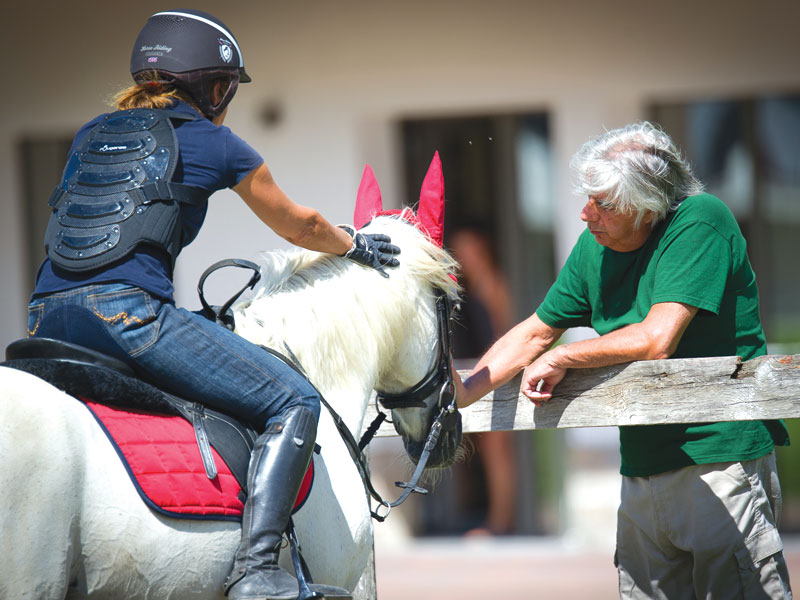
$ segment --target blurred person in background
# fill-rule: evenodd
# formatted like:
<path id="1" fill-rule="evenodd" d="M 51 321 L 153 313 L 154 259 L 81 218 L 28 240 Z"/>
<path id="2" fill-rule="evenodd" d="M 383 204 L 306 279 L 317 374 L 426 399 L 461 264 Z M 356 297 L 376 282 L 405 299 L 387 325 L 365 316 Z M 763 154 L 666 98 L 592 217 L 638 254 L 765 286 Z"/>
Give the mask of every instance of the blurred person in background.
<path id="1" fill-rule="evenodd" d="M 458 318 L 453 328 L 453 355 L 455 359 L 478 359 L 504 333 L 514 324 L 511 296 L 506 279 L 497 263 L 490 238 L 482 228 L 473 223 L 458 229 L 450 236 L 448 246 L 461 268 L 460 272 L 464 293 Z M 468 531 L 466 535 L 503 535 L 512 533 L 515 527 L 516 498 L 517 492 L 516 457 L 514 449 L 514 431 L 495 431 L 470 434 L 477 448 L 477 453 L 482 463 L 487 495 L 485 521 Z M 466 474 L 471 477 L 475 471 Z"/>

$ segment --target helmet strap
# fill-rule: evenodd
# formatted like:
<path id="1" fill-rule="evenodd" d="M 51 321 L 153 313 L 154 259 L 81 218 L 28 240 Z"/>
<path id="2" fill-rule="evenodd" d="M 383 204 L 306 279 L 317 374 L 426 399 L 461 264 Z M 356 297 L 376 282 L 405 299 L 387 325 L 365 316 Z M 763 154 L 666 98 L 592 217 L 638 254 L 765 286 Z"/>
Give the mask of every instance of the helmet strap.
<path id="1" fill-rule="evenodd" d="M 222 114 L 237 92 L 240 77 L 238 69 L 206 69 L 180 73 L 173 73 L 165 71 L 143 71 L 132 75 L 137 83 L 148 85 L 173 85 L 186 91 L 193 99 L 204 116 L 210 120 Z M 217 82 L 223 79 L 229 79 L 230 83 L 221 100 L 214 105 L 215 86 Z"/>
<path id="2" fill-rule="evenodd" d="M 214 98 L 216 83 L 219 79 L 210 80 L 208 83 L 209 90 L 203 96 L 202 100 L 198 99 L 198 103 L 204 115 L 210 118 L 214 118 L 222 114 L 232 100 L 238 89 L 239 78 L 237 73 L 235 77 L 231 78 L 230 82 L 221 100 L 215 105 L 212 104 Z"/>

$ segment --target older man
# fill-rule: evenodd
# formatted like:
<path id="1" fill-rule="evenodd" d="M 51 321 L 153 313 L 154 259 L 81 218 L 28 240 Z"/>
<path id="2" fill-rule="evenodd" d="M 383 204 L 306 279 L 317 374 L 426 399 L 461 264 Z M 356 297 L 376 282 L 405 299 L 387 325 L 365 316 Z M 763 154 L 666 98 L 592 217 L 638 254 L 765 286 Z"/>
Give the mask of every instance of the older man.
<path id="1" fill-rule="evenodd" d="M 737 355 L 746 360 L 767 353 L 759 316 L 758 293 L 741 231 L 729 209 L 717 198 L 705 193 L 667 134 L 646 121 L 614 130 L 586 143 L 573 160 L 580 192 L 589 198 L 579 216 L 587 225 L 552 288 L 534 314 L 498 341 L 482 358 L 461 390 L 460 406 L 466 406 L 523 371 L 522 392 L 536 403 L 547 402 L 569 368 L 599 367 L 639 360 Z M 622 598 L 791 598 L 791 590 L 777 527 L 781 498 L 774 458 L 774 445 L 788 444 L 788 436 L 781 421 L 752 421 L 620 427 L 622 490 L 618 517 L 616 561 Z M 552 347 L 567 327 L 592 326 L 600 337 Z"/>

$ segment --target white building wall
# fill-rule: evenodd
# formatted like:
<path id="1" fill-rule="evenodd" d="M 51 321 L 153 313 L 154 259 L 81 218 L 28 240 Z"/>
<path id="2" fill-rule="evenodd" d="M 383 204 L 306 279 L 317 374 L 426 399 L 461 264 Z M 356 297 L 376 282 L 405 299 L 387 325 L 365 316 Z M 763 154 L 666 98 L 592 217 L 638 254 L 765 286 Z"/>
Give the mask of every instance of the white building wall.
<path id="1" fill-rule="evenodd" d="M 359 2 L 352 0 L 217 2 L 199 0 L 192 5 L 216 14 L 236 33 L 254 83 L 242 86 L 226 123 L 262 153 L 278 181 L 296 201 L 315 206 L 334 222 L 349 221 L 356 188 L 365 162 L 370 162 L 380 180 L 386 204 L 398 204 L 402 199 L 400 154 L 394 126 L 398 118 L 422 115 L 541 109 L 550 112 L 555 153 L 558 256 L 563 259 L 582 226 L 577 217 L 582 200 L 570 195 L 569 156 L 591 135 L 642 117 L 647 101 L 800 89 L 800 45 L 796 31 L 800 8 L 796 1 L 675 1 L 659 7 L 632 1 L 590 2 L 521 1 Z M 86 0 L 72 4 L 47 0 L 35 3 L 15 3 L 6 8 L 5 61 L 0 132 L 0 347 L 24 334 L 25 276 L 20 260 L 23 235 L 16 145 L 22 137 L 71 132 L 103 108 L 103 101 L 126 83 L 130 46 L 148 14 L 173 7 L 151 1 L 125 4 Z M 176 277 L 178 301 L 196 307 L 194 287 L 201 271 L 214 260 L 231 256 L 247 257 L 282 243 L 254 219 L 232 191 L 214 196 L 205 229 L 180 259 Z M 280 107 L 281 120 L 273 127 L 265 127 L 258 118 L 267 102 Z"/>

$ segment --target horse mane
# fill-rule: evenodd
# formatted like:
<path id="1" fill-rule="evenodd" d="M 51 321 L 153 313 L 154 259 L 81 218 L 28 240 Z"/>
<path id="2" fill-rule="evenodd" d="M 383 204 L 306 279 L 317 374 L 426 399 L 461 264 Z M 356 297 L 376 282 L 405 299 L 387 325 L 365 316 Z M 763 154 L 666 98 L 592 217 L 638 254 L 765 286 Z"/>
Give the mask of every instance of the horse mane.
<path id="1" fill-rule="evenodd" d="M 403 218 L 405 213 L 376 217 L 361 232 L 387 234 L 401 250 L 399 267 L 387 269 L 388 278 L 342 257 L 299 249 L 261 254 L 262 281 L 250 299 L 235 306 L 237 333 L 254 342 L 285 353 L 288 347 L 297 358 L 313 383 L 327 396 L 332 390 L 360 390 L 367 397 L 376 380 L 391 382 L 393 361 L 402 358 L 390 356 L 398 341 L 416 333 L 418 338 L 411 343 L 416 352 L 431 354 L 437 337 L 430 327 L 433 302 L 422 302 L 440 290 L 456 301 L 460 288 L 451 276 L 458 265 L 451 256 Z"/>

